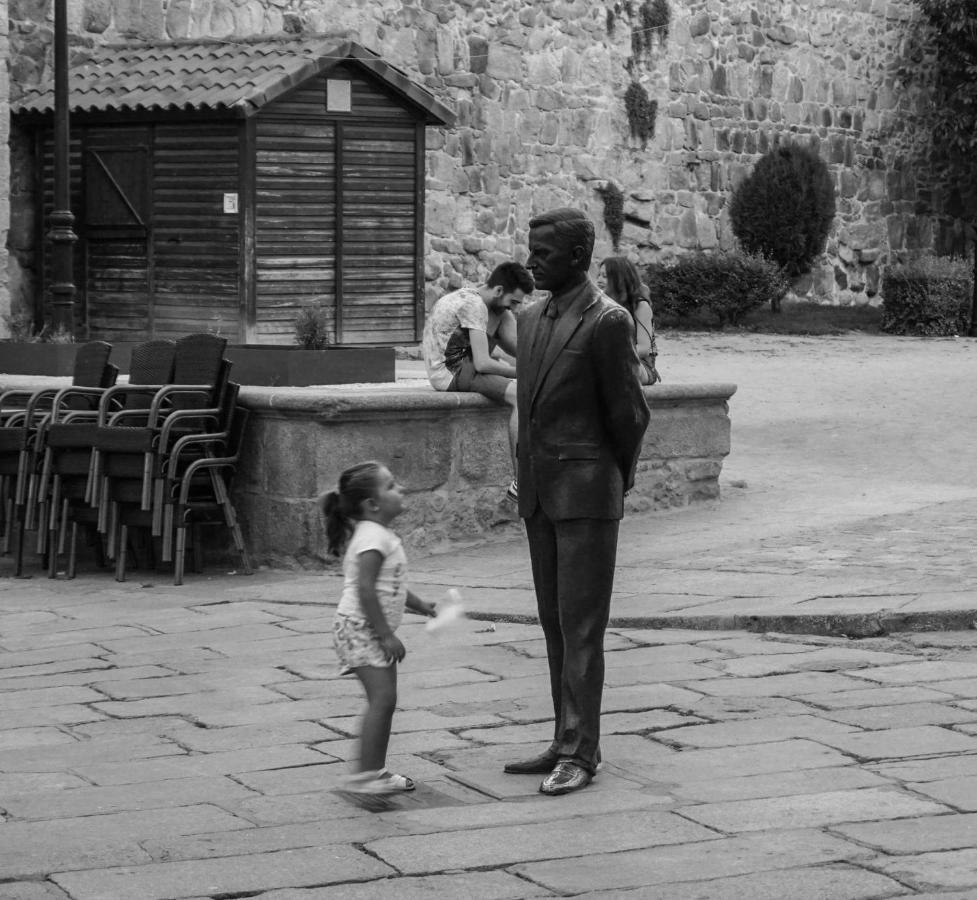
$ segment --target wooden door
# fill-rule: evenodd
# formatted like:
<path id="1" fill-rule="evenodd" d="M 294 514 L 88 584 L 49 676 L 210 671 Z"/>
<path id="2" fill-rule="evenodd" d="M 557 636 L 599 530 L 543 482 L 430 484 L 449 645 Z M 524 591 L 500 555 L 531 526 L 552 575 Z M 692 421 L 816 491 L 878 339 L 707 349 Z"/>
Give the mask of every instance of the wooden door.
<path id="1" fill-rule="evenodd" d="M 153 311 L 149 247 L 151 224 L 150 134 L 148 128 L 92 127 L 87 130 L 83 153 L 84 217 L 82 232 L 84 260 L 84 283 L 89 334 L 91 338 L 114 340 L 141 340 L 153 334 Z"/>

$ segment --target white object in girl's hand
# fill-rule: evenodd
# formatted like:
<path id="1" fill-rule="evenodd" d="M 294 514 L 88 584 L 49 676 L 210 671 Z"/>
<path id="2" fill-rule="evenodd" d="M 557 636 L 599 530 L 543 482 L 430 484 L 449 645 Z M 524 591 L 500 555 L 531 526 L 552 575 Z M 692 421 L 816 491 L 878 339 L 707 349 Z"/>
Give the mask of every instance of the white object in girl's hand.
<path id="1" fill-rule="evenodd" d="M 444 603 L 437 607 L 436 615 L 426 623 L 426 631 L 433 634 L 438 634 L 452 629 L 463 621 L 465 617 L 464 609 L 459 592 L 455 589 L 449 589 L 446 593 Z"/>

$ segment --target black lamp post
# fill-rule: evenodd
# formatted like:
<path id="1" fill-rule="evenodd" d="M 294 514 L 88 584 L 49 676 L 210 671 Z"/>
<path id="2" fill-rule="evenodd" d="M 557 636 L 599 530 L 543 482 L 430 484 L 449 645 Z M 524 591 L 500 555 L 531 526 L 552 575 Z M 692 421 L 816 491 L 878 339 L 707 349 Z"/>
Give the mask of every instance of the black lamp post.
<path id="1" fill-rule="evenodd" d="M 54 206 L 48 218 L 48 236 L 51 242 L 52 298 L 52 324 L 54 329 L 74 333 L 74 306 L 75 286 L 73 280 L 73 245 L 78 239 L 73 229 L 74 217 L 70 209 L 69 158 L 69 108 L 68 83 L 67 0 L 54 0 Z"/>

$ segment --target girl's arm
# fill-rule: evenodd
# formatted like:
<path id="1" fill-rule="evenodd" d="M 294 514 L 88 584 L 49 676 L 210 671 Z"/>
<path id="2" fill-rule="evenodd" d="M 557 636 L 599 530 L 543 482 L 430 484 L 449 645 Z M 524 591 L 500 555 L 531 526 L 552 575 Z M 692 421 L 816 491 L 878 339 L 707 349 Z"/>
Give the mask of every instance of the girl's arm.
<path id="1" fill-rule="evenodd" d="M 404 658 L 406 651 L 402 643 L 391 630 L 380 605 L 376 589 L 376 582 L 384 556 L 377 550 L 367 550 L 359 555 L 358 593 L 361 609 L 378 636 L 387 658 L 399 662 Z"/>
<path id="2" fill-rule="evenodd" d="M 636 351 L 640 359 L 648 356 L 652 349 L 651 341 L 653 330 L 652 308 L 647 301 L 642 300 L 637 303 L 635 310 L 636 334 Z"/>
<path id="3" fill-rule="evenodd" d="M 436 605 L 422 600 L 412 592 L 408 590 L 406 602 L 406 607 L 413 612 L 430 617 L 436 616 Z"/>

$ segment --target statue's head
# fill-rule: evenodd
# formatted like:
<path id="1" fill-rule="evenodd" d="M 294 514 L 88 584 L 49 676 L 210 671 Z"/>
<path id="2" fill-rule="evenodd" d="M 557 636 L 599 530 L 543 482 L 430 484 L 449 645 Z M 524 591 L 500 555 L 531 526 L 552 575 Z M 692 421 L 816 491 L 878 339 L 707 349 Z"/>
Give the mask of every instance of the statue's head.
<path id="1" fill-rule="evenodd" d="M 530 221 L 528 242 L 529 254 L 526 266 L 532 274 L 538 289 L 555 292 L 567 285 L 580 281 L 589 270 L 595 241 L 595 230 L 592 221 L 580 210 L 565 207 L 552 210 L 535 217 Z"/>

